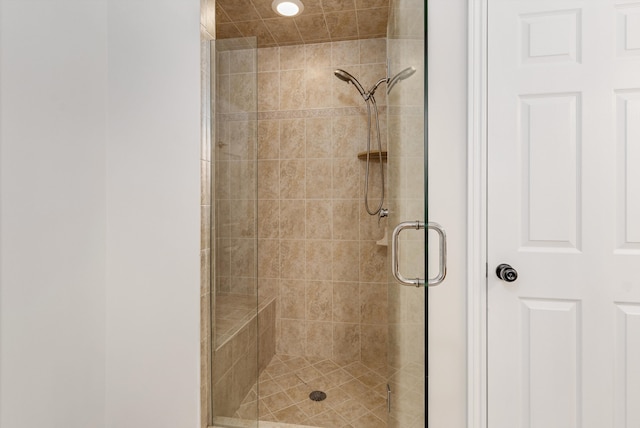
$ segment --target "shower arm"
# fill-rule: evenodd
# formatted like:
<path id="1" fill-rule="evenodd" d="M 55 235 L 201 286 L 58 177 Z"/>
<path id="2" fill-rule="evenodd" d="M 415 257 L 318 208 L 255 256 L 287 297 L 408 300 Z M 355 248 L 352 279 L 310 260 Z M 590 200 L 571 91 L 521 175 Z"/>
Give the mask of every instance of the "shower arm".
<path id="1" fill-rule="evenodd" d="M 382 78 L 377 82 L 366 92 L 365 101 L 373 97 L 374 94 L 380 84 L 389 82 L 389 77 L 384 77 L 386 78 Z"/>

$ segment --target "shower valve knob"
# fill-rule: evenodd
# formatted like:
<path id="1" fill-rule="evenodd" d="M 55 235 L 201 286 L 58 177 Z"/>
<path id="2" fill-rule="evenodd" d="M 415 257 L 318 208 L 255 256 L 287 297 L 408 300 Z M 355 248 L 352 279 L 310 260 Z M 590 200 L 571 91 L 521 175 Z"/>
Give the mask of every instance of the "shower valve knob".
<path id="1" fill-rule="evenodd" d="M 516 281 L 518 277 L 518 273 L 513 267 L 508 264 L 500 264 L 496 269 L 496 275 L 502 280 L 506 282 L 512 282 Z"/>

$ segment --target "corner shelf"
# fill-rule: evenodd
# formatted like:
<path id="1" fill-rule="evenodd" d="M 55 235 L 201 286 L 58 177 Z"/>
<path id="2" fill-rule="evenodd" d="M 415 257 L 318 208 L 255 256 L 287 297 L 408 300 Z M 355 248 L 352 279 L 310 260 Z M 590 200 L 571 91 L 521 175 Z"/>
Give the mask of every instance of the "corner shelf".
<path id="1" fill-rule="evenodd" d="M 380 151 L 376 150 L 372 150 L 370 154 L 370 160 L 377 161 L 381 161 L 379 160 L 386 161 L 387 159 L 387 151 L 385 150 Z M 363 150 L 363 152 L 358 153 L 357 157 L 361 160 L 366 160 L 367 156 L 367 152 Z"/>

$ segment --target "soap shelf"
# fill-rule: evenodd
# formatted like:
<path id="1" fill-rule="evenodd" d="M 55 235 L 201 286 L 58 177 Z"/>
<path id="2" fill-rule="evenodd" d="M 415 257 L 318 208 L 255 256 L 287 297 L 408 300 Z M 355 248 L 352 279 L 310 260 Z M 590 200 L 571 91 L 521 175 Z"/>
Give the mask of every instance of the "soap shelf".
<path id="1" fill-rule="evenodd" d="M 370 160 L 377 161 L 381 160 L 386 162 L 387 158 L 387 152 L 386 150 L 380 151 L 376 150 L 372 150 L 370 154 Z M 363 152 L 358 153 L 357 157 L 362 160 L 366 160 L 367 156 L 367 152 L 363 150 Z"/>

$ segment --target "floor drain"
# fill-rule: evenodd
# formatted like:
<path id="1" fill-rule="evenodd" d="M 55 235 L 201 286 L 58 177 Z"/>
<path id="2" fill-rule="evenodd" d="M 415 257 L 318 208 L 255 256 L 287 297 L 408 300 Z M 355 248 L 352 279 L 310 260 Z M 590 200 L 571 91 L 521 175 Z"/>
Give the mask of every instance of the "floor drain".
<path id="1" fill-rule="evenodd" d="M 325 400 L 327 396 L 325 392 L 321 391 L 314 391 L 310 393 L 309 398 L 314 401 L 321 401 Z"/>

